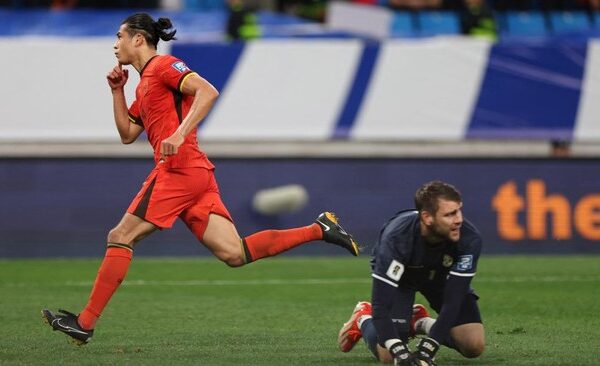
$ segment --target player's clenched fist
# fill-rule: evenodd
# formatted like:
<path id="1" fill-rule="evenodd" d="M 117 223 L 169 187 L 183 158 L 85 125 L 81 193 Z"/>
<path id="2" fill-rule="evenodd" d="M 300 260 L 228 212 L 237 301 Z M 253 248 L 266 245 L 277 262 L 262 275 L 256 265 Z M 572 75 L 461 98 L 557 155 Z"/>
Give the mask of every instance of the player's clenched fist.
<path id="1" fill-rule="evenodd" d="M 126 83 L 128 79 L 128 69 L 122 69 L 122 65 L 120 63 L 112 69 L 107 75 L 107 79 L 109 87 L 114 90 L 115 89 L 122 88 Z"/>
<path id="2" fill-rule="evenodd" d="M 182 145 L 184 141 L 184 136 L 179 132 L 177 131 L 167 138 L 161 141 L 161 148 L 160 153 L 163 158 L 177 154 L 178 148 Z"/>

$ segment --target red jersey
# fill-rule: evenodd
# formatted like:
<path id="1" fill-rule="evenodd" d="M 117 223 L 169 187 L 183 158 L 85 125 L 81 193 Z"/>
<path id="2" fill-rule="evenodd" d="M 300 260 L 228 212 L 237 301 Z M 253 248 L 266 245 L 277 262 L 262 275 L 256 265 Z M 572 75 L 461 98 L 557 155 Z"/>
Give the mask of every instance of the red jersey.
<path id="1" fill-rule="evenodd" d="M 157 164 L 160 159 L 160 142 L 174 133 L 190 110 L 194 97 L 182 93 L 181 88 L 186 78 L 194 74 L 182 61 L 170 55 L 156 55 L 148 61 L 140 73 L 140 81 L 136 89 L 136 99 L 129 108 L 129 117 L 130 121 L 143 127 L 154 150 L 154 158 Z M 177 154 L 168 157 L 166 162 L 167 167 L 174 168 L 203 167 L 209 169 L 215 168 L 204 153 L 199 149 L 197 139 L 197 127 L 186 136 L 183 144 L 179 148 Z"/>

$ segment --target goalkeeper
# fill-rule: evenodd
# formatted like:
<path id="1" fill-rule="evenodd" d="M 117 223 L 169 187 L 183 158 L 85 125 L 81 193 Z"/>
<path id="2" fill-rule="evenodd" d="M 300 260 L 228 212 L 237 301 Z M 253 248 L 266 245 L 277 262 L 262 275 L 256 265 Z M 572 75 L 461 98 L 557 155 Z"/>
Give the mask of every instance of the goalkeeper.
<path id="1" fill-rule="evenodd" d="M 365 301 L 359 302 L 351 316 L 339 332 L 338 343 L 342 352 L 349 352 L 362 336 L 370 350 L 379 361 L 399 365 L 435 365 L 434 358 L 441 345 L 453 348 L 467 358 L 475 358 L 482 354 L 485 346 L 484 329 L 477 303 L 478 297 L 470 287 L 471 281 L 475 274 L 482 241 L 479 232 L 469 221 L 463 219 L 461 194 L 451 185 L 440 181 L 432 181 L 420 187 L 415 194 L 416 210 L 401 211 L 385 224 L 374 248 L 371 262 L 372 270 L 372 304 Z M 418 290 L 438 314 L 437 319 L 431 318 L 423 305 L 413 303 Z M 422 336 L 416 348 L 409 350 L 408 339 L 417 335 Z"/>

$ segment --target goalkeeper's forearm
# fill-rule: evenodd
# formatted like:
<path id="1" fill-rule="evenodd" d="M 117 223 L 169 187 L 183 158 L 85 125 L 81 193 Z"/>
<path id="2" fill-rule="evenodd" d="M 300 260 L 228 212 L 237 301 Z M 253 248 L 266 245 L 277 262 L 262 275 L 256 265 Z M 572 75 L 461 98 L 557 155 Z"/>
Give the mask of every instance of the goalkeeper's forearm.
<path id="1" fill-rule="evenodd" d="M 376 329 L 379 340 L 383 346 L 385 342 L 390 339 L 398 339 L 400 338 L 391 318 L 390 311 L 393 305 L 393 302 L 396 295 L 396 288 L 375 278 L 374 277 L 372 287 L 372 309 L 373 323 Z"/>
<path id="2" fill-rule="evenodd" d="M 429 336 L 434 339 L 439 343 L 444 343 L 449 336 L 451 327 L 453 327 L 460 312 L 460 309 L 467 293 L 468 293 L 472 277 L 462 277 L 450 275 L 444 290 L 444 299 L 441 311 L 435 323 L 432 327 Z"/>

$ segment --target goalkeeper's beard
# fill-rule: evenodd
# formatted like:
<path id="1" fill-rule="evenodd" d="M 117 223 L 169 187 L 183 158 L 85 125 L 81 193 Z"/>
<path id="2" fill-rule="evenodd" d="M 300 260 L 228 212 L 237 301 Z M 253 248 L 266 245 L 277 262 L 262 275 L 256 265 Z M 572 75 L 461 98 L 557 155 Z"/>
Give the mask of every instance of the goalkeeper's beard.
<path id="1" fill-rule="evenodd" d="M 451 234 L 453 230 L 452 228 L 444 229 L 438 225 L 434 224 L 429 227 L 429 233 L 427 241 L 432 244 L 437 244 L 446 241 L 450 241 L 455 243 L 459 241 L 460 237 L 460 231 L 459 231 L 457 236 L 454 239 Z M 460 226 L 456 229 L 460 230 Z"/>

